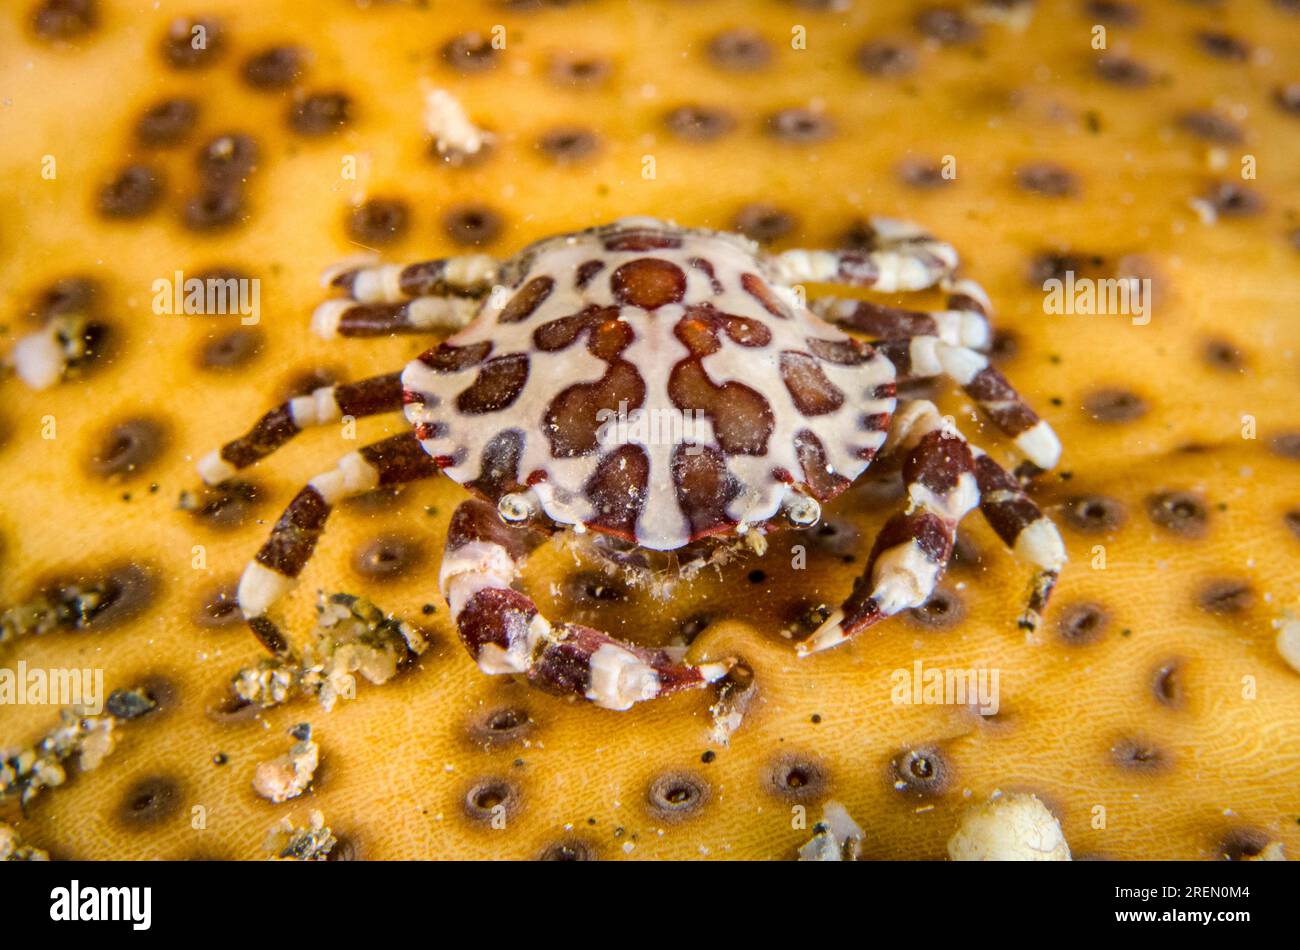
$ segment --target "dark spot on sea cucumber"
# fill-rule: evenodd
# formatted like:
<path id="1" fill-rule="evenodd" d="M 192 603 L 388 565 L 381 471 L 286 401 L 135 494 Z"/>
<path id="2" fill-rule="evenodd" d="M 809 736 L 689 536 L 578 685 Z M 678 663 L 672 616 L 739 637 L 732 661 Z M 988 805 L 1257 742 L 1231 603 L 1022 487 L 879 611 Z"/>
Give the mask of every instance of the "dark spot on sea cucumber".
<path id="1" fill-rule="evenodd" d="M 1229 120 L 1212 112 L 1203 110 L 1190 110 L 1180 114 L 1177 119 L 1178 126 L 1186 132 L 1206 141 L 1227 144 L 1235 144 L 1241 142 L 1244 137 L 1240 128 Z"/>
<path id="2" fill-rule="evenodd" d="M 242 625 L 242 618 L 237 599 L 238 578 L 233 578 L 208 587 L 200 596 L 197 608 L 192 615 L 196 624 L 203 628 L 220 629 Z"/>
<path id="3" fill-rule="evenodd" d="M 1241 351 L 1236 345 L 1225 339 L 1216 337 L 1205 342 L 1202 349 L 1203 358 L 1208 365 L 1214 369 L 1232 372 L 1241 372 L 1245 367 L 1245 360 Z"/>
<path id="4" fill-rule="evenodd" d="M 1200 497 L 1192 493 L 1183 491 L 1172 491 L 1154 494 L 1148 497 L 1146 502 L 1147 512 L 1152 521 L 1173 533 L 1190 538 L 1200 537 L 1205 533 L 1208 515 L 1204 502 Z"/>
<path id="5" fill-rule="evenodd" d="M 37 36 L 44 40 L 62 42 L 82 37 L 94 31 L 100 23 L 97 0 L 42 0 L 32 12 L 32 27 Z"/>
<path id="6" fill-rule="evenodd" d="M 1273 436 L 1270 440 L 1269 444 L 1272 452 L 1282 458 L 1295 461 L 1300 461 L 1300 432 L 1290 432 Z"/>
<path id="7" fill-rule="evenodd" d="M 600 150 L 600 141 L 596 134 L 585 128 L 569 126 L 562 126 L 550 130 L 542 134 L 535 145 L 542 155 L 556 164 L 564 165 L 582 162 L 595 156 Z"/>
<path id="8" fill-rule="evenodd" d="M 612 65 L 608 59 L 594 56 L 558 56 L 552 58 L 548 71 L 549 78 L 555 85 L 568 88 L 583 89 L 594 88 L 604 84 L 609 78 L 612 72 Z"/>
<path id="9" fill-rule="evenodd" d="M 820 112 L 805 108 L 796 107 L 780 110 L 768 116 L 766 123 L 767 132 L 773 137 L 787 143 L 804 145 L 818 143 L 830 138 L 834 131 L 834 126 L 830 119 Z"/>
<path id="10" fill-rule="evenodd" d="M 1195 37 L 1197 44 L 1207 55 L 1225 62 L 1243 62 L 1247 60 L 1251 51 L 1249 45 L 1243 41 L 1227 33 L 1219 31 L 1208 30 L 1198 32 Z"/>
<path id="11" fill-rule="evenodd" d="M 1113 388 L 1102 388 L 1085 395 L 1083 402 L 1083 410 L 1094 421 L 1104 423 L 1126 423 L 1140 418 L 1148 412 L 1147 403 L 1138 395 L 1128 390 Z"/>
<path id="12" fill-rule="evenodd" d="M 541 861 L 594 861 L 598 860 L 597 850 L 593 844 L 584 838 L 569 837 L 551 843 L 544 847 L 537 859 Z"/>
<path id="13" fill-rule="evenodd" d="M 486 749 L 493 749 L 524 742 L 535 730 L 535 723 L 527 709 L 517 706 L 502 706 L 491 708 L 473 718 L 469 723 L 467 728 L 468 736 L 473 743 Z"/>
<path id="14" fill-rule="evenodd" d="M 497 777 L 487 777 L 472 783 L 464 794 L 463 803 L 464 813 L 473 821 L 490 824 L 501 815 L 508 819 L 519 810 L 521 803 L 520 794 L 514 784 L 505 779 Z"/>
<path id="15" fill-rule="evenodd" d="M 209 187 L 201 190 L 190 198 L 185 205 L 182 217 L 182 221 L 186 228 L 197 233 L 211 233 L 225 229 L 240 221 L 244 208 L 243 194 L 238 187 Z"/>
<path id="16" fill-rule="evenodd" d="M 1255 191 L 1232 182 L 1215 182 L 1200 197 L 1210 205 L 1219 216 L 1229 218 L 1253 216 L 1263 210 L 1264 201 Z"/>
<path id="17" fill-rule="evenodd" d="M 897 792 L 908 797 L 921 799 L 942 795 L 951 783 L 951 768 L 945 756 L 937 747 L 925 746 L 902 751 L 891 760 L 889 770 L 892 785 Z"/>
<path id="18" fill-rule="evenodd" d="M 1153 673 L 1151 683 L 1153 693 L 1157 701 L 1163 705 L 1173 708 L 1181 706 L 1184 700 L 1184 691 L 1182 676 L 1182 664 L 1179 660 L 1171 659 L 1159 665 Z"/>
<path id="19" fill-rule="evenodd" d="M 209 67 L 219 59 L 224 50 L 224 32 L 220 21 L 208 18 L 177 18 L 170 23 L 162 41 L 163 58 L 174 68 L 180 70 L 191 70 Z"/>
<path id="20" fill-rule="evenodd" d="M 757 242 L 765 244 L 777 241 L 793 232 L 799 224 L 796 215 L 770 204 L 756 203 L 744 206 L 733 219 L 732 229 Z"/>
<path id="21" fill-rule="evenodd" d="M 859 69 L 869 75 L 879 77 L 894 77 L 905 76 L 915 71 L 917 58 L 910 48 L 904 45 L 885 40 L 874 40 L 864 44 L 855 52 L 855 61 Z"/>
<path id="22" fill-rule="evenodd" d="M 961 598 L 952 590 L 946 587 L 938 587 L 923 605 L 906 611 L 908 618 L 919 626 L 931 629 L 946 629 L 958 623 L 965 616 L 965 607 Z"/>
<path id="23" fill-rule="evenodd" d="M 159 824 L 176 814 L 181 804 L 181 787 L 175 779 L 165 776 L 151 776 L 136 781 L 130 786 L 120 802 L 117 813 L 120 822 L 128 827 L 141 829 Z"/>
<path id="24" fill-rule="evenodd" d="M 366 544 L 354 554 L 352 565 L 356 572 L 371 581 L 389 581 L 397 579 L 417 568 L 425 559 L 424 546 L 415 538 L 394 534 L 384 534 Z"/>
<path id="25" fill-rule="evenodd" d="M 498 64 L 501 51 L 493 46 L 490 37 L 478 32 L 468 32 L 449 39 L 441 48 L 440 55 L 445 64 L 460 73 L 482 73 L 495 68 Z"/>
<path id="26" fill-rule="evenodd" d="M 345 93 L 338 90 L 312 93 L 295 99 L 290 108 L 288 115 L 289 127 L 298 134 L 309 137 L 321 137 L 338 131 L 352 121 L 355 110 L 353 100 Z"/>
<path id="27" fill-rule="evenodd" d="M 442 221 L 443 231 L 454 244 L 463 247 L 482 247 L 490 244 L 499 237 L 504 227 L 504 219 L 499 213 L 487 205 L 477 204 L 466 204 L 449 209 L 444 215 Z"/>
<path id="28" fill-rule="evenodd" d="M 200 369 L 214 371 L 234 370 L 243 367 L 253 361 L 261 352 L 265 342 L 264 335 L 260 330 L 249 327 L 238 327 L 212 337 L 206 341 L 200 349 L 196 363 Z"/>
<path id="29" fill-rule="evenodd" d="M 1109 616 L 1106 610 L 1096 603 L 1076 603 L 1067 606 L 1061 613 L 1057 623 L 1058 632 L 1063 641 L 1072 646 L 1079 646 L 1094 643 L 1101 639 L 1109 623 Z"/>
<path id="30" fill-rule="evenodd" d="M 1150 70 L 1140 62 L 1126 57 L 1111 55 L 1107 55 L 1096 60 L 1094 70 L 1099 78 L 1113 85 L 1130 89 L 1143 88 L 1151 84 L 1152 78 Z"/>
<path id="31" fill-rule="evenodd" d="M 981 33 L 980 28 L 955 7 L 934 6 L 921 9 L 913 18 L 913 25 L 923 35 L 945 45 L 962 45 L 971 43 L 979 39 Z"/>
<path id="32" fill-rule="evenodd" d="M 1198 605 L 1208 613 L 1219 615 L 1229 615 L 1247 612 L 1254 605 L 1255 597 L 1252 587 L 1248 582 L 1237 579 L 1225 578 L 1209 581 L 1202 586 L 1197 595 Z"/>
<path id="33" fill-rule="evenodd" d="M 1126 519 L 1127 515 L 1124 505 L 1116 499 L 1101 495 L 1074 496 L 1066 501 L 1064 511 L 1066 524 L 1081 532 L 1093 534 L 1112 532 L 1122 526 Z"/>
<path id="34" fill-rule="evenodd" d="M 137 417 L 116 424 L 103 435 L 90 461 L 90 468 L 93 474 L 103 478 L 120 478 L 134 475 L 155 463 L 167 445 L 169 432 L 167 424 L 161 420 L 149 417 Z"/>
<path id="35" fill-rule="evenodd" d="M 196 100 L 183 97 L 161 100 L 144 112 L 136 123 L 135 136 L 137 142 L 147 148 L 163 148 L 180 144 L 191 135 L 198 119 L 199 108 Z"/>
<path id="36" fill-rule="evenodd" d="M 277 91 L 291 87 L 303 74 L 305 55 L 300 48 L 289 45 L 281 45 L 268 48 L 251 56 L 244 62 L 241 73 L 246 84 L 255 89 L 263 91 Z"/>
<path id="37" fill-rule="evenodd" d="M 1035 194 L 1048 197 L 1071 197 L 1077 195 L 1079 188 L 1078 180 L 1073 173 L 1061 166 L 1050 162 L 1033 162 L 1020 166 L 1015 173 L 1015 181 L 1022 190 Z"/>
<path id="38" fill-rule="evenodd" d="M 393 243 L 401 239 L 407 231 L 410 215 L 409 208 L 405 201 L 395 198 L 375 197 L 349 208 L 346 225 L 349 237 L 359 244 L 366 246 L 381 246 Z"/>
<path id="39" fill-rule="evenodd" d="M 682 105 L 671 110 L 664 116 L 664 123 L 669 132 L 682 140 L 697 143 L 711 142 L 723 136 L 734 129 L 736 122 L 732 114 L 721 108 L 696 105 Z"/>
<path id="40" fill-rule="evenodd" d="M 757 31 L 747 28 L 734 28 L 715 34 L 708 42 L 707 51 L 709 59 L 716 68 L 737 72 L 750 72 L 762 69 L 768 65 L 772 57 L 772 49 L 766 40 Z"/>
<path id="41" fill-rule="evenodd" d="M 821 800 L 829 791 L 830 779 L 826 768 L 818 761 L 809 757 L 788 753 L 775 759 L 765 770 L 763 784 L 770 792 L 792 803 L 805 804 Z"/>
<path id="42" fill-rule="evenodd" d="M 1109 749 L 1113 762 L 1122 769 L 1143 773 L 1155 773 L 1164 770 L 1170 763 L 1168 755 L 1146 738 L 1125 736 L 1115 741 Z"/>
<path id="43" fill-rule="evenodd" d="M 659 820 L 672 822 L 680 821 L 695 815 L 704 807 L 710 796 L 710 785 L 701 777 L 691 772 L 681 771 L 671 771 L 655 779 L 647 789 L 646 798 L 650 814 Z"/>

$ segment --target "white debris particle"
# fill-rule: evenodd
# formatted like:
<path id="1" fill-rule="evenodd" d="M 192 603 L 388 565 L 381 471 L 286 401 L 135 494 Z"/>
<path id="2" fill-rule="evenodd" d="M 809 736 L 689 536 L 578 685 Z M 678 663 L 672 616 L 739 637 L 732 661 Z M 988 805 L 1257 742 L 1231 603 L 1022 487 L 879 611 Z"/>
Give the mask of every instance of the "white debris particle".
<path id="1" fill-rule="evenodd" d="M 311 727 L 305 723 L 294 727 L 290 733 L 296 740 L 287 753 L 267 762 L 258 763 L 253 782 L 254 790 L 262 797 L 276 803 L 280 803 L 298 797 L 309 786 L 319 762 L 319 745 L 311 739 Z"/>
<path id="2" fill-rule="evenodd" d="M 1300 616 L 1289 613 L 1277 624 L 1279 631 L 1275 641 L 1278 652 L 1286 663 L 1296 672 L 1300 672 Z"/>
<path id="3" fill-rule="evenodd" d="M 0 862 L 7 861 L 49 861 L 49 854 L 44 850 L 28 846 L 22 844 L 20 835 L 14 828 L 4 822 L 0 822 Z"/>
<path id="4" fill-rule="evenodd" d="M 309 824 L 305 827 L 296 827 L 288 815 L 272 827 L 265 844 L 266 849 L 272 853 L 272 860 L 309 861 L 325 861 L 338 842 L 330 828 L 325 825 L 323 814 L 318 810 L 313 810 L 309 817 Z"/>
<path id="5" fill-rule="evenodd" d="M 357 672 L 370 683 L 378 686 L 392 679 L 405 664 L 424 653 L 428 644 L 423 634 L 414 626 L 391 615 L 386 615 L 367 599 L 344 593 L 320 593 L 317 606 L 318 619 L 313 642 L 298 661 L 292 662 L 270 657 L 237 672 L 232 683 L 233 693 L 244 702 L 268 708 L 284 703 L 301 691 L 315 695 L 326 712 L 332 710 L 339 700 L 355 698 Z"/>
<path id="6" fill-rule="evenodd" d="M 864 834 L 862 828 L 852 819 L 843 805 L 833 799 L 824 806 L 822 820 L 815 825 L 811 839 L 798 849 L 798 861 L 854 861 L 858 859 Z"/>
<path id="7" fill-rule="evenodd" d="M 426 129 L 433 139 L 438 153 L 447 161 L 457 163 L 477 154 L 492 140 L 491 134 L 481 130 L 471 122 L 459 101 L 445 89 L 433 89 L 426 93 L 424 119 Z"/>
<path id="8" fill-rule="evenodd" d="M 990 801 L 967 809 L 957 830 L 947 844 L 949 856 L 955 861 L 1071 861 L 1071 854 L 1056 817 L 1035 795 L 1016 793 L 1004 795 L 996 790 Z"/>

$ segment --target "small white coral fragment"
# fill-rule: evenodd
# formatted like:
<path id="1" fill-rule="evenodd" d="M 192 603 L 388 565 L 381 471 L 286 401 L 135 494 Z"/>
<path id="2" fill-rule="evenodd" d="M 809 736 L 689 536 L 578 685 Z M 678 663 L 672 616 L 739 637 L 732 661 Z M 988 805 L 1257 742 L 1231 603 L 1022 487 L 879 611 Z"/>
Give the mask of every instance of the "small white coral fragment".
<path id="1" fill-rule="evenodd" d="M 822 820 L 814 826 L 812 838 L 798 850 L 799 861 L 853 861 L 858 859 L 864 832 L 850 816 L 841 803 L 831 800 L 824 806 Z"/>
<path id="2" fill-rule="evenodd" d="M 319 745 L 311 739 L 311 727 L 302 722 L 289 733 L 297 740 L 287 753 L 267 762 L 259 763 L 256 769 L 253 785 L 258 795 L 277 804 L 298 797 L 309 786 L 319 762 Z"/>
<path id="3" fill-rule="evenodd" d="M 22 844 L 18 832 L 10 825 L 0 822 L 0 862 L 7 861 L 50 861 L 47 851 Z"/>
<path id="4" fill-rule="evenodd" d="M 491 134 L 479 129 L 468 117 L 461 103 L 449 92 L 443 89 L 433 89 L 426 92 L 424 118 L 426 129 L 433 139 L 437 151 L 445 160 L 455 163 L 477 154 L 493 140 Z"/>
<path id="5" fill-rule="evenodd" d="M 324 821 L 324 816 L 318 809 L 310 813 L 308 826 L 296 826 L 288 816 L 273 826 L 265 844 L 266 849 L 272 853 L 272 860 L 303 861 L 322 861 L 327 860 L 338 841 Z"/>
<path id="6" fill-rule="evenodd" d="M 989 802 L 968 808 L 956 832 L 950 839 L 947 847 L 950 858 L 955 861 L 1071 861 L 1071 854 L 1057 818 L 1036 796 L 1029 794 L 995 792 Z"/>
<path id="7" fill-rule="evenodd" d="M 1275 641 L 1277 650 L 1283 659 L 1293 670 L 1300 672 L 1300 617 L 1289 614 L 1278 623 L 1279 631 Z"/>

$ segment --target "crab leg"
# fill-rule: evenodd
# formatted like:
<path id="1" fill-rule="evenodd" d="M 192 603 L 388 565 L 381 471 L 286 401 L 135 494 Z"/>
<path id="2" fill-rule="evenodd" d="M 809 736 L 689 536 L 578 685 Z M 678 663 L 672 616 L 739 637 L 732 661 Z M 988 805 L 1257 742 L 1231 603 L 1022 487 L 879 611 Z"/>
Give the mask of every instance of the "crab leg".
<path id="1" fill-rule="evenodd" d="M 419 297 L 402 303 L 360 303 L 347 299 L 331 299 L 318 304 L 311 318 L 311 329 L 318 336 L 326 340 L 341 337 L 376 337 L 397 334 L 426 334 L 459 330 L 468 324 L 480 306 L 477 300 L 455 297 Z"/>
<path id="2" fill-rule="evenodd" d="M 196 465 L 204 484 L 217 485 L 234 476 L 236 472 L 268 456 L 308 427 L 329 424 L 346 416 L 362 417 L 401 410 L 403 403 L 403 389 L 399 372 L 369 378 L 356 382 L 318 388 L 308 395 L 293 398 L 264 414 L 246 434 L 205 455 Z"/>
<path id="3" fill-rule="evenodd" d="M 1026 609 L 1020 620 L 1020 626 L 1030 632 L 1036 629 L 1067 557 L 1063 542 L 1055 524 L 1047 518 L 1022 488 L 1019 481 L 980 449 L 974 447 L 975 475 L 981 498 L 980 509 L 986 521 L 1013 552 L 1039 569 L 1032 581 Z"/>
<path id="4" fill-rule="evenodd" d="M 378 488 L 415 481 L 433 476 L 439 471 L 433 459 L 426 453 L 410 431 L 363 447 L 341 458 L 334 469 L 316 476 L 294 497 L 273 528 L 266 542 L 245 568 L 238 587 L 238 603 L 253 633 L 267 649 L 279 656 L 291 655 L 291 647 L 277 626 L 265 616 L 270 607 L 292 587 L 313 554 L 333 505 L 342 499 Z"/>
<path id="5" fill-rule="evenodd" d="M 890 340 L 878 345 L 878 350 L 888 357 L 897 370 L 899 383 L 943 375 L 955 381 L 997 427 L 1014 441 L 1015 448 L 1027 459 L 1033 473 L 1052 469 L 1060 459 L 1061 445 L 1053 429 L 1032 410 L 1001 372 L 991 365 L 985 356 L 968 347 L 953 345 L 936 336 L 918 336 L 900 340 Z"/>
<path id="6" fill-rule="evenodd" d="M 988 318 L 990 304 L 982 288 L 972 280 L 960 280 L 950 283 L 946 310 L 933 312 L 909 310 L 876 303 L 872 301 L 825 297 L 809 301 L 809 307 L 821 318 L 845 328 L 863 334 L 872 342 L 906 339 L 918 336 L 935 336 L 949 344 L 966 346 L 985 353 L 991 344 L 992 336 Z"/>
<path id="7" fill-rule="evenodd" d="M 498 275 L 500 264 L 488 255 L 467 255 L 408 264 L 341 264 L 327 270 L 323 277 L 325 286 L 344 290 L 348 297 L 324 301 L 315 309 L 311 322 L 313 331 L 322 338 L 384 336 L 399 333 L 426 333 L 441 330 L 456 330 L 466 325 L 478 309 L 478 299 L 487 294 Z"/>
<path id="8" fill-rule="evenodd" d="M 966 440 L 928 401 L 920 400 L 906 404 L 896 415 L 893 434 L 897 449 L 905 452 L 903 474 L 909 497 L 908 509 L 893 516 L 879 532 L 864 572 L 845 601 L 809 638 L 796 646 L 801 657 L 839 645 L 861 630 L 903 610 L 923 605 L 929 598 L 951 555 L 958 523 L 980 501 L 974 457 Z"/>
<path id="9" fill-rule="evenodd" d="M 452 517 L 440 575 L 440 586 L 462 641 L 484 674 L 522 674 L 534 686 L 556 694 L 577 696 L 609 709 L 626 710 L 635 703 L 706 685 L 723 678 L 734 663 L 730 660 L 698 664 L 684 663 L 674 651 L 645 648 L 622 642 L 595 629 L 577 624 L 552 625 L 541 615 L 532 599 L 511 587 L 528 555 L 544 538 L 538 531 L 505 525 L 491 504 L 475 500 L 463 502 Z"/>
<path id="10" fill-rule="evenodd" d="M 489 291 L 498 274 L 499 264 L 494 258 L 482 254 L 438 259 L 404 265 L 342 263 L 327 270 L 321 280 L 325 286 L 344 290 L 356 303 L 395 303 L 419 297 L 434 296 L 481 297 Z"/>
<path id="11" fill-rule="evenodd" d="M 952 246 L 936 239 L 914 224 L 883 218 L 871 218 L 872 240 L 865 249 L 835 251 L 795 249 L 775 255 L 772 259 L 776 280 L 787 285 L 802 283 L 834 283 L 886 292 L 911 291 L 928 289 L 951 275 L 958 265 L 958 254 Z"/>

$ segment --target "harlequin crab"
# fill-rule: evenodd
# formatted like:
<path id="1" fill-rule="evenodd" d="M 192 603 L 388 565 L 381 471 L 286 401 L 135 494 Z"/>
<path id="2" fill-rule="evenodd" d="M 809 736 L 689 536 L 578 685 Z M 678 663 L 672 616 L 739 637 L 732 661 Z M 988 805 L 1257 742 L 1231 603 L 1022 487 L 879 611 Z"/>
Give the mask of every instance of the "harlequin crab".
<path id="1" fill-rule="evenodd" d="M 958 522 L 977 505 L 1003 541 L 1037 568 L 1022 623 L 1035 626 L 1066 557 L 1059 533 L 1023 489 L 1029 477 L 1056 464 L 1060 443 L 982 353 L 990 344 L 989 301 L 976 283 L 957 278 L 954 248 L 900 221 L 874 219 L 862 250 L 765 252 L 736 234 L 681 227 L 648 217 L 629 219 L 536 242 L 505 262 L 475 254 L 401 266 L 371 262 L 332 268 L 324 282 L 342 294 L 319 305 L 312 318 L 314 332 L 326 338 L 457 331 L 395 373 L 321 389 L 283 404 L 198 465 L 204 482 L 218 485 L 310 426 L 402 409 L 413 430 L 351 452 L 297 493 L 242 576 L 237 600 L 256 637 L 276 655 L 293 652 L 267 610 L 288 591 L 309 560 L 332 506 L 344 497 L 444 473 L 474 493 L 451 517 L 439 584 L 464 645 L 485 674 L 521 674 L 532 685 L 615 709 L 718 681 L 727 674 L 735 658 L 690 663 L 683 649 L 648 649 L 576 623 L 551 624 L 514 584 L 530 551 L 557 530 L 590 533 L 612 557 L 758 542 L 779 527 L 816 525 L 822 507 L 882 455 L 900 462 L 908 502 L 881 529 L 862 575 L 841 605 L 796 649 L 814 654 L 930 597 L 952 551 Z M 956 382 L 1024 457 L 1018 478 L 973 445 L 928 400 L 897 401 L 899 382 L 943 376 Z M 945 311 L 929 313 L 828 296 L 804 304 L 804 282 L 899 292 L 941 287 L 949 294 Z M 698 423 L 658 439 L 607 439 L 611 412 L 691 413 Z"/>

